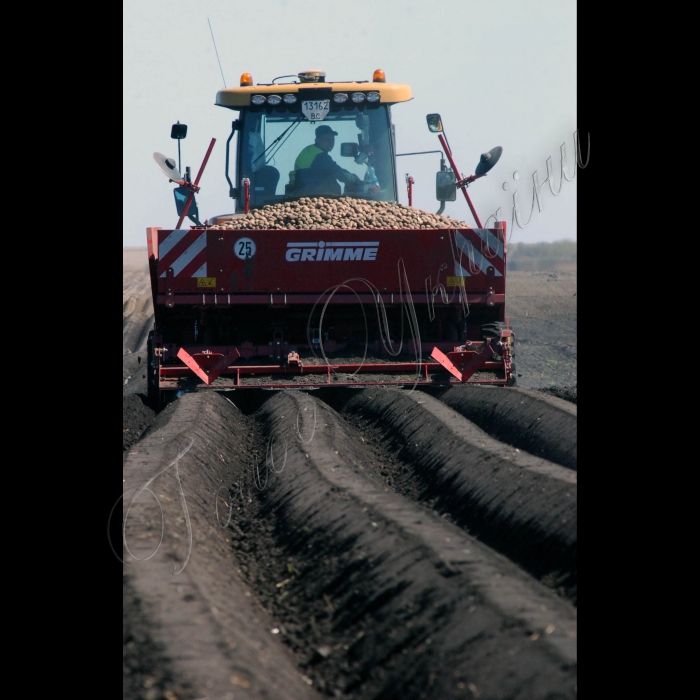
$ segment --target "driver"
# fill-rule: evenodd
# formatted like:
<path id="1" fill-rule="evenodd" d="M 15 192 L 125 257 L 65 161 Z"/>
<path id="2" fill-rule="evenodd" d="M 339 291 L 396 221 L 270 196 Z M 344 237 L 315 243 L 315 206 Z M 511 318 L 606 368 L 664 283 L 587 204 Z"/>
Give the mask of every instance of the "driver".
<path id="1" fill-rule="evenodd" d="M 341 189 L 338 181 L 353 187 L 357 187 L 361 181 L 356 175 L 342 168 L 330 157 L 329 152 L 334 148 L 336 132 L 329 125 L 319 125 L 315 131 L 315 143 L 304 148 L 295 160 L 294 171 L 290 172 L 290 182 L 295 190 L 299 189 L 306 194 L 324 194 L 341 195 Z"/>

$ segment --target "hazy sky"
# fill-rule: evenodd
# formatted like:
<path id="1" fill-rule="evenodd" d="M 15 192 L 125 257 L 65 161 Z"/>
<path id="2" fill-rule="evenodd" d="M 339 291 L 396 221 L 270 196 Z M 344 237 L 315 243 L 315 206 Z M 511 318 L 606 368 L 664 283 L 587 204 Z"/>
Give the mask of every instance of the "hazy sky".
<path id="1" fill-rule="evenodd" d="M 268 83 L 276 77 L 314 68 L 326 71 L 326 81 L 371 80 L 374 69 L 384 68 L 387 81 L 411 85 L 414 99 L 393 108 L 398 153 L 440 149 L 436 135 L 429 133 L 424 115 L 439 111 L 458 167 L 466 175 L 472 175 L 482 152 L 502 145 L 504 155 L 490 173 L 470 186 L 469 193 L 483 224 L 500 207 L 513 243 L 576 239 L 576 181 L 588 172 L 574 169 L 576 117 L 576 3 L 571 0 L 539 0 L 531 4 L 513 0 L 444 0 L 430 4 L 422 0 L 325 0 L 259 0 L 250 3 L 237 0 L 124 0 L 124 125 L 123 148 L 124 194 L 124 246 L 144 246 L 147 226 L 174 227 L 178 220 L 172 188 L 151 157 L 155 150 L 177 159 L 177 142 L 170 138 L 171 125 L 178 120 L 188 125 L 187 138 L 181 142 L 182 168 L 189 165 L 195 178 L 212 137 L 217 141 L 202 179 L 197 200 L 201 219 L 235 211 L 224 174 L 225 144 L 236 112 L 214 105 L 216 92 L 224 86 L 207 18 L 211 23 L 227 88 L 238 86 L 242 72 L 251 72 L 255 83 Z M 435 197 L 435 173 L 439 168 L 439 154 L 397 158 L 398 201 L 408 204 L 404 173 L 414 176 L 413 206 L 435 212 L 440 207 Z M 564 181 L 556 198 L 545 183 L 547 158 L 551 157 L 555 193 L 560 187 L 560 145 L 566 144 L 569 174 L 576 173 L 572 181 Z M 528 226 L 511 228 L 514 193 L 523 226 L 531 215 L 534 172 L 539 176 L 541 212 L 536 203 Z M 475 224 L 461 192 L 455 202 L 447 202 L 444 214 Z"/>

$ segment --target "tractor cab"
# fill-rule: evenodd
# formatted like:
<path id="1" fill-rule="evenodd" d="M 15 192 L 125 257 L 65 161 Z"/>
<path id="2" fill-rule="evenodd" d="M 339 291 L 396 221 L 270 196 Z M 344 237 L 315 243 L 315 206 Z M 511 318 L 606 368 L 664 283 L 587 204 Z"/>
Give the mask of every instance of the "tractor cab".
<path id="1" fill-rule="evenodd" d="M 227 142 L 226 173 L 231 195 L 236 201 L 236 211 L 245 211 L 247 196 L 250 209 L 309 196 L 364 198 L 377 201 L 398 202 L 394 134 L 390 111 L 391 105 L 413 99 L 408 85 L 386 83 L 383 70 L 375 70 L 372 81 L 325 82 L 325 73 L 315 70 L 273 79 L 272 83 L 254 85 L 250 74 L 242 74 L 240 87 L 221 90 L 217 94 L 216 105 L 240 112 Z M 235 157 L 236 174 L 233 181 L 229 171 L 231 156 L 229 151 L 232 138 L 238 133 Z M 295 78 L 289 82 L 277 82 L 286 78 Z"/>

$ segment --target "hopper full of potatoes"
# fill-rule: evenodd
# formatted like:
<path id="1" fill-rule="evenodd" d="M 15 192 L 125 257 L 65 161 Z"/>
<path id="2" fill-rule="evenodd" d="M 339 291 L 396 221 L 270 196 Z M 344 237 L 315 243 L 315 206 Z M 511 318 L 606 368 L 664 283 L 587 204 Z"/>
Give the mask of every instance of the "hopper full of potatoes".
<path id="1" fill-rule="evenodd" d="M 400 204 L 372 201 L 345 197 L 341 198 L 307 197 L 293 201 L 264 206 L 245 215 L 232 218 L 219 217 L 216 225 L 208 227 L 214 229 L 274 230 L 285 229 L 307 230 L 314 229 L 403 229 L 471 228 L 466 223 L 452 218 L 427 212 Z"/>

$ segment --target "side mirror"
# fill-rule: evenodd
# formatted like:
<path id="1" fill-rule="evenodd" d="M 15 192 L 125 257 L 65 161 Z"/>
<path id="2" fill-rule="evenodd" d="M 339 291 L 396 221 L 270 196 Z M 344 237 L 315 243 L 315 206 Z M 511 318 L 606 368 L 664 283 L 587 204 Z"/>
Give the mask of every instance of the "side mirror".
<path id="1" fill-rule="evenodd" d="M 426 118 L 429 130 L 433 133 L 443 132 L 443 127 L 440 114 L 427 114 Z"/>
<path id="2" fill-rule="evenodd" d="M 355 158 L 359 152 L 359 147 L 357 143 L 353 142 L 345 142 L 341 144 L 341 149 L 340 153 L 342 157 L 351 157 Z"/>
<path id="3" fill-rule="evenodd" d="M 475 171 L 475 175 L 478 176 L 485 174 L 497 163 L 501 156 L 503 148 L 499 146 L 493 148 L 488 152 L 481 154 L 480 161 L 477 166 Z"/>
<path id="4" fill-rule="evenodd" d="M 174 139 L 180 140 L 185 138 L 187 134 L 187 125 L 178 123 L 172 125 L 171 132 L 171 138 Z"/>
<path id="5" fill-rule="evenodd" d="M 456 197 L 456 176 L 454 172 L 448 171 L 443 171 L 436 173 L 436 199 L 441 202 L 450 201 L 455 201 Z"/>

